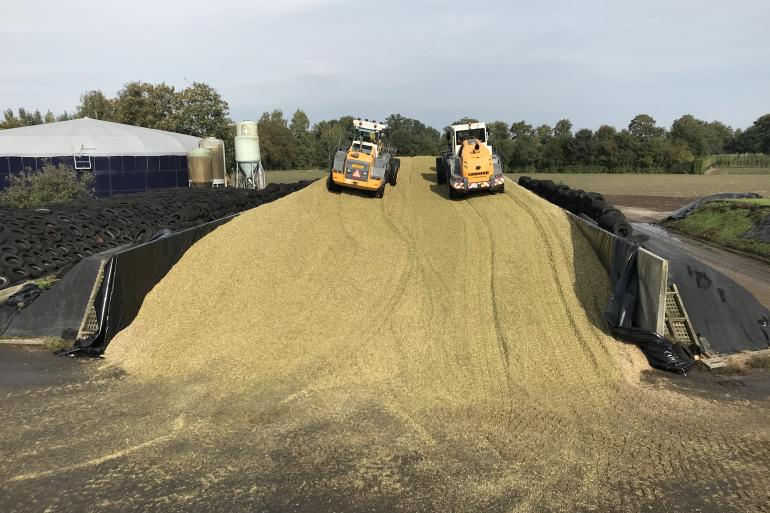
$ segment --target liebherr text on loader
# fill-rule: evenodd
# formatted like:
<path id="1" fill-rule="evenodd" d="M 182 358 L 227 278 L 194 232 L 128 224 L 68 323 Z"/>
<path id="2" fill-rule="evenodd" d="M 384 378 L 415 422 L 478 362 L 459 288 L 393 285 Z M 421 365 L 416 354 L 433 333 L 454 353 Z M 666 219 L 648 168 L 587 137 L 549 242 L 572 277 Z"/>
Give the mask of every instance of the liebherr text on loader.
<path id="1" fill-rule="evenodd" d="M 493 152 L 492 147 L 489 143 L 489 136 L 485 123 L 470 123 L 450 126 L 447 133 L 448 143 L 448 150 L 436 159 L 437 182 L 442 185 L 447 183 L 450 198 L 455 199 L 476 191 L 488 191 L 492 194 L 504 191 L 504 179 L 500 157 Z"/>
<path id="2" fill-rule="evenodd" d="M 399 159 L 395 157 L 395 149 L 384 143 L 388 125 L 365 119 L 353 119 L 354 133 L 352 142 L 347 150 L 339 150 L 335 155 L 327 181 L 327 187 L 329 191 L 338 192 L 344 187 L 373 192 L 375 197 L 381 198 L 384 194 L 386 183 L 395 186 L 397 182 L 397 176 L 400 165 Z"/>

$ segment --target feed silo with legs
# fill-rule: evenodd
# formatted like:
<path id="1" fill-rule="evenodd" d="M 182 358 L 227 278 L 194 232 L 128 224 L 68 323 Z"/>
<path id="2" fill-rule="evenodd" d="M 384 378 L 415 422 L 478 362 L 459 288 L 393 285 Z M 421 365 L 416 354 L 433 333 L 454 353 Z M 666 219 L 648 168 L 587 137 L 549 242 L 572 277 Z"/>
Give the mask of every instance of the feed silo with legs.
<path id="1" fill-rule="evenodd" d="M 264 170 L 261 163 L 261 159 L 257 123 L 252 121 L 242 121 L 236 124 L 235 149 L 236 164 L 235 177 L 236 187 L 241 186 L 251 188 L 262 189 L 266 186 L 265 181 Z"/>

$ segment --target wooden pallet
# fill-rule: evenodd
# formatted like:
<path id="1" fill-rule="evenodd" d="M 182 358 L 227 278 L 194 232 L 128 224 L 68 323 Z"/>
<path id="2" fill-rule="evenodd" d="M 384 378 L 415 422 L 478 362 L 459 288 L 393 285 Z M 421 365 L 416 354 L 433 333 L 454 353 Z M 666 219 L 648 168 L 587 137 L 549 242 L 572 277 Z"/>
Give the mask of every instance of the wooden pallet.
<path id="1" fill-rule="evenodd" d="M 665 316 L 666 337 L 680 344 L 689 346 L 694 344 L 700 346 L 700 342 L 687 313 L 677 287 L 674 282 L 666 293 Z"/>
<path id="2" fill-rule="evenodd" d="M 731 364 L 744 364 L 751 360 L 756 359 L 766 358 L 770 357 L 770 349 L 764 349 L 766 350 L 749 351 L 723 356 L 716 356 L 700 360 L 710 369 L 717 369 L 725 367 Z"/>

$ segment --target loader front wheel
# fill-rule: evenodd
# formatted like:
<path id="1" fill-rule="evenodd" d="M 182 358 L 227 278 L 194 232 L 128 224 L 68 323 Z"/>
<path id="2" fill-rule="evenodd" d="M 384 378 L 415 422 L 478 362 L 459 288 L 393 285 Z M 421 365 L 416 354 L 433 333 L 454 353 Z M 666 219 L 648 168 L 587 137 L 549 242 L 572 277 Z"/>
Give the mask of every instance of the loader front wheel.
<path id="1" fill-rule="evenodd" d="M 327 189 L 329 192 L 338 193 L 341 191 L 341 187 L 333 181 L 332 174 L 331 172 L 330 172 L 327 179 Z"/>

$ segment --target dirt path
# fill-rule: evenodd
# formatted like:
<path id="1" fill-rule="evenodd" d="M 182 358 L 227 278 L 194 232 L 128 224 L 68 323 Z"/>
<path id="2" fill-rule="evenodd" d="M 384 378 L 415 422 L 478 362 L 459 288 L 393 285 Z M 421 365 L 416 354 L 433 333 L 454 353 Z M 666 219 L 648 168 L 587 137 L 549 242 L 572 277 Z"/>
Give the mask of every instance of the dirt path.
<path id="1" fill-rule="evenodd" d="M 113 342 L 100 369 L 87 365 L 88 380 L 61 386 L 0 390 L 0 423 L 12 428 L 0 443 L 0 497 L 6 497 L 4 511 L 76 510 L 321 511 L 764 511 L 769 500 L 766 482 L 770 445 L 767 399 L 701 398 L 639 381 L 644 362 L 638 351 L 604 334 L 599 318 L 608 296 L 608 280 L 589 246 L 560 210 L 510 183 L 505 194 L 450 202 L 433 182 L 430 158 L 403 159 L 399 182 L 381 201 L 354 194 L 329 194 L 322 182 L 237 218 L 197 243 L 148 296 L 136 321 Z"/>

